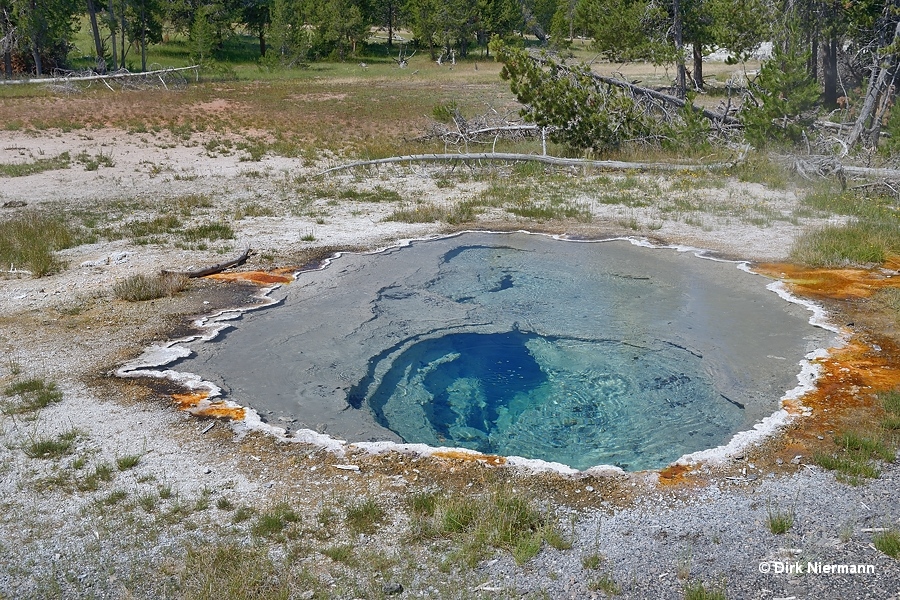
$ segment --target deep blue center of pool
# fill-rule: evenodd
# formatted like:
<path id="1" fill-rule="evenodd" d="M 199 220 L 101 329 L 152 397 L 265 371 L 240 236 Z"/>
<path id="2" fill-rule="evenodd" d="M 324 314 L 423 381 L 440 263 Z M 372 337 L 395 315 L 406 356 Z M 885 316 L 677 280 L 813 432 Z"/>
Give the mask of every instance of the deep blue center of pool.
<path id="1" fill-rule="evenodd" d="M 599 464 L 614 464 L 628 469 L 645 468 L 673 458 L 687 446 L 708 447 L 726 429 L 733 427 L 743 419 L 742 408 L 721 395 L 700 369 L 700 359 L 675 345 L 653 350 L 615 341 L 571 339 L 513 331 L 488 334 L 469 333 L 449 334 L 415 343 L 395 357 L 367 400 L 378 422 L 407 440 L 426 440 L 433 444 L 457 446 L 489 453 L 557 461 L 580 469 Z"/>

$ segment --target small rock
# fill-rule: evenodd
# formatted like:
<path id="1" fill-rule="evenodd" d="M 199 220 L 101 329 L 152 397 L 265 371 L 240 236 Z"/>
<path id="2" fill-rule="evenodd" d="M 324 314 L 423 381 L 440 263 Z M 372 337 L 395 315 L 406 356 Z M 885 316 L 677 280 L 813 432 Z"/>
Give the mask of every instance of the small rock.
<path id="1" fill-rule="evenodd" d="M 784 463 L 783 459 L 779 458 L 777 458 L 775 462 L 776 462 L 777 465 L 781 465 Z"/>
<path id="2" fill-rule="evenodd" d="M 23 201 L 7 201 L 2 204 L 2 208 L 15 208 L 27 206 L 27 202 Z"/>
<path id="3" fill-rule="evenodd" d="M 594 490 L 593 486 L 587 485 L 589 486 L 585 486 L 585 490 L 588 492 L 593 492 Z"/>
<path id="4" fill-rule="evenodd" d="M 204 469 L 204 474 L 208 475 L 212 473 L 212 470 L 208 467 Z"/>
<path id="5" fill-rule="evenodd" d="M 399 582 L 388 582 L 383 585 L 383 593 L 386 595 L 393 595 L 402 593 L 404 588 Z"/>
<path id="6" fill-rule="evenodd" d="M 791 464 L 800 464 L 802 457 L 802 455 L 798 455 L 791 459 Z"/>
<path id="7" fill-rule="evenodd" d="M 301 600 L 310 600 L 314 598 L 315 594 L 314 590 L 307 590 L 299 595 L 298 598 Z"/>

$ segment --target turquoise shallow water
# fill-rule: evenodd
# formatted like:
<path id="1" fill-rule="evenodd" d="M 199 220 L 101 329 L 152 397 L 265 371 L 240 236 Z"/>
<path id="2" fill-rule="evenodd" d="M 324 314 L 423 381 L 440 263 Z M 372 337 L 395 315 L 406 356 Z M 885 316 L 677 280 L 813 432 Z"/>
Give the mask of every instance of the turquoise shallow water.
<path id="1" fill-rule="evenodd" d="M 200 374 L 223 388 L 227 397 L 257 409 L 266 420 L 292 428 L 311 428 L 351 441 L 389 440 L 471 448 L 485 452 L 562 462 L 577 469 L 612 463 L 630 470 L 661 467 L 684 454 L 718 445 L 775 411 L 784 392 L 795 386 L 800 361 L 808 351 L 824 345 L 827 333 L 808 325 L 806 311 L 765 290 L 766 279 L 739 271 L 734 264 L 704 260 L 668 249 L 638 248 L 624 241 L 577 243 L 524 234 L 468 233 L 368 255 L 343 255 L 324 270 L 301 274 L 298 281 L 274 293 L 284 306 L 249 314 L 221 341 L 196 347 L 197 354 L 177 367 Z"/>

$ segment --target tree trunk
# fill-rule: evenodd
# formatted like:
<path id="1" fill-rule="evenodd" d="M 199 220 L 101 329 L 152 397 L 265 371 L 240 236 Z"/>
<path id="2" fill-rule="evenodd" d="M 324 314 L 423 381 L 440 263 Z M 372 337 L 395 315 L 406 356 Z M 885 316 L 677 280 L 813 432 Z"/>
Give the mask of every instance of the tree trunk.
<path id="1" fill-rule="evenodd" d="M 387 8 L 387 20 L 388 48 L 393 48 L 393 32 L 394 10 L 393 3 L 388 1 Z"/>
<path id="2" fill-rule="evenodd" d="M 703 67 L 703 60 L 702 45 L 696 42 L 693 45 L 693 66 L 694 70 L 693 75 L 694 83 L 697 90 L 704 90 Z"/>
<path id="3" fill-rule="evenodd" d="M 112 67 L 113 71 L 118 70 L 117 55 L 116 23 L 116 19 L 113 4 L 113 0 L 108 0 L 108 20 L 110 32 L 111 46 L 111 53 Z"/>
<path id="4" fill-rule="evenodd" d="M 126 38 L 126 31 L 125 8 L 123 5 L 120 17 L 120 44 L 121 48 L 120 50 L 121 54 L 120 63 L 123 68 L 125 68 L 126 48 L 125 40 Z"/>
<path id="5" fill-rule="evenodd" d="M 823 97 L 823 101 L 826 108 L 833 109 L 837 107 L 838 89 L 837 64 L 837 55 L 838 39 L 833 33 L 831 38 L 827 43 L 823 45 L 822 62 L 823 68 L 823 84 L 824 90 Z"/>
<path id="6" fill-rule="evenodd" d="M 674 27 L 676 58 L 676 96 L 680 99 L 684 99 L 686 94 L 686 73 L 684 59 L 682 17 L 680 7 L 680 0 L 673 0 L 674 16 Z"/>
<path id="7" fill-rule="evenodd" d="M 105 64 L 102 69 L 100 67 L 104 58 L 104 54 L 96 14 L 96 9 L 93 0 L 87 0 L 87 6 L 91 28 L 94 40 L 98 71 L 105 72 Z"/>
<path id="8" fill-rule="evenodd" d="M 263 25 L 261 25 L 258 30 L 258 37 L 259 43 L 260 55 L 264 57 L 267 49 L 266 44 L 265 33 L 265 29 Z"/>
<path id="9" fill-rule="evenodd" d="M 895 66 L 895 54 L 890 54 L 877 61 L 874 65 L 863 105 L 856 121 L 847 139 L 848 146 L 854 146 L 861 138 L 868 123 L 872 120 L 879 96 L 884 92 L 890 94 L 890 90 L 887 86 L 890 73 Z M 900 39 L 900 20 L 896 25 L 892 43 L 894 46 Z"/>
<path id="10" fill-rule="evenodd" d="M 43 74 L 42 67 L 42 63 L 40 51 L 41 43 L 41 39 L 39 33 L 35 30 L 30 30 L 31 38 L 32 54 L 35 64 L 36 74 L 38 78 Z M 36 4 L 36 0 L 31 0 L 29 4 L 30 12 L 33 19 L 35 14 L 36 16 L 38 10 Z"/>
<path id="11" fill-rule="evenodd" d="M 144 3 L 142 3 L 140 12 L 141 24 L 141 71 L 145 73 L 147 69 L 146 62 L 146 49 L 147 45 L 146 38 L 147 24 L 146 13 Z"/>
<path id="12" fill-rule="evenodd" d="M 32 49 L 32 55 L 35 63 L 36 75 L 38 77 L 42 76 L 43 72 L 42 67 L 42 61 L 39 47 L 35 44 Z"/>
<path id="13" fill-rule="evenodd" d="M 4 51 L 4 69 L 5 75 L 7 79 L 12 78 L 13 74 L 12 66 L 11 53 L 9 49 Z"/>

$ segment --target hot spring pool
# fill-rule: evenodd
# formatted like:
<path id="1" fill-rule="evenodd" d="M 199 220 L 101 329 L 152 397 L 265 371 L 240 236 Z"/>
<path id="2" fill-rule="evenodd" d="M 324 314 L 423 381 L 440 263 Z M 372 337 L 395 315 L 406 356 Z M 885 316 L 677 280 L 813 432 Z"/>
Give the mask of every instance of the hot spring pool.
<path id="1" fill-rule="evenodd" d="M 720 445 L 778 409 L 781 396 L 796 385 L 801 361 L 809 351 L 825 346 L 829 333 L 809 324 L 807 311 L 767 290 L 765 279 L 739 270 L 734 263 L 700 259 L 686 252 L 637 246 L 627 241 L 575 242 L 528 234 L 467 233 L 370 254 L 344 254 L 325 269 L 301 274 L 296 282 L 272 293 L 282 306 L 245 315 L 235 328 L 215 342 L 197 345 L 195 355 L 178 363 L 177 370 L 194 372 L 222 388 L 225 397 L 257 410 L 268 421 L 291 429 L 310 428 L 347 441 L 387 440 L 469 448 L 483 452 L 559 462 L 580 470 L 605 463 L 632 470 L 662 467 L 685 454 Z"/>

